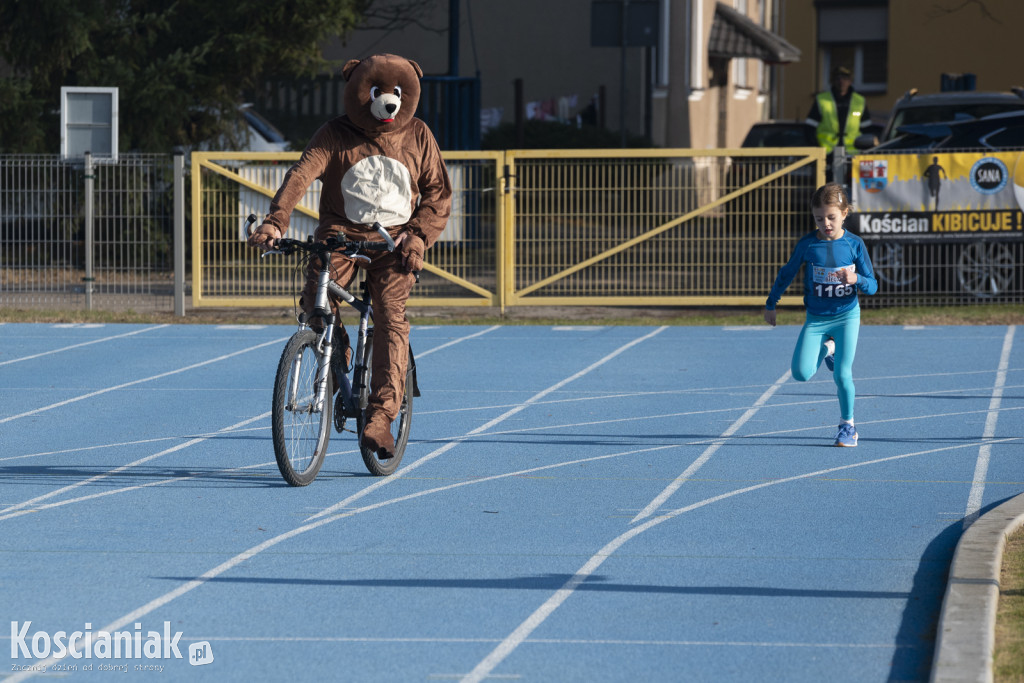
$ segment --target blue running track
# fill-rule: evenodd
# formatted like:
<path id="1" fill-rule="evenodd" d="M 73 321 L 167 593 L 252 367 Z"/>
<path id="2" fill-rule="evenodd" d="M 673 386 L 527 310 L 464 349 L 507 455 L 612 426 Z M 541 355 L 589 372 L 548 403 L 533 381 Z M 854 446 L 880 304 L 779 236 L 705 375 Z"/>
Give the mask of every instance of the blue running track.
<path id="1" fill-rule="evenodd" d="M 793 382 L 788 367 L 799 327 L 413 327 L 422 398 L 415 401 L 412 439 L 398 474 L 385 480 L 367 475 L 350 434 L 335 434 L 322 472 L 306 489 L 286 486 L 274 462 L 269 417 L 274 370 L 291 326 L 5 324 L 0 329 L 0 645 L 7 658 L 0 679 L 113 680 L 105 673 L 124 669 L 140 681 L 761 681 L 814 682 L 927 680 L 950 556 L 966 524 L 1024 489 L 1024 343 L 1015 327 L 863 327 L 855 367 L 859 448 L 833 448 L 839 410 L 832 376 L 823 366 L 810 383 Z"/>

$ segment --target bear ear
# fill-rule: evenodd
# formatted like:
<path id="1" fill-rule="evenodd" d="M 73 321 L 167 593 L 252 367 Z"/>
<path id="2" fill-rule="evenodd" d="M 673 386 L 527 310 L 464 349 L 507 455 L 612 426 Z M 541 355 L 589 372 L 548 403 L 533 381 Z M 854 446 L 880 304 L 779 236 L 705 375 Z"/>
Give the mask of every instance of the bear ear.
<path id="1" fill-rule="evenodd" d="M 351 59 L 346 62 L 342 69 L 342 75 L 345 80 L 348 81 L 352 72 L 361 62 L 357 59 Z"/>
<path id="2" fill-rule="evenodd" d="M 418 78 L 423 78 L 423 72 L 420 66 L 414 61 L 410 59 L 409 62 L 412 66 Z"/>

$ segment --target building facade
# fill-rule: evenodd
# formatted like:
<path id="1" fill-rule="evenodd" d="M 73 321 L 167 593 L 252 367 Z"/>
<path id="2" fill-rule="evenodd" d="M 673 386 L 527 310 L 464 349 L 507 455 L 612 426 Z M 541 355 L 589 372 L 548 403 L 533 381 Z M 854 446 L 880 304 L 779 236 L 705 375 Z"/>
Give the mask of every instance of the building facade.
<path id="1" fill-rule="evenodd" d="M 483 126 L 514 121 L 519 100 L 527 118 L 546 118 L 572 122 L 598 119 L 608 130 L 626 129 L 631 136 L 647 136 L 656 146 L 706 148 L 738 146 L 752 123 L 775 116 L 780 102 L 776 87 L 780 73 L 802 58 L 797 50 L 779 37 L 780 0 L 519 0 L 515 2 L 478 2 L 467 0 L 424 0 L 415 16 L 404 25 L 364 28 L 324 48 L 330 59 L 361 58 L 377 52 L 392 52 L 416 60 L 428 75 L 479 77 Z M 610 14 L 623 13 L 632 45 L 608 45 L 608 26 L 598 20 Z M 457 26 L 456 34 L 449 34 L 449 25 Z"/>
<path id="2" fill-rule="evenodd" d="M 884 124 L 894 103 L 912 87 L 923 94 L 941 91 L 942 74 L 973 74 L 976 90 L 1007 91 L 1016 86 L 1024 86 L 1024 75 L 1016 45 L 1024 19 L 1024 3 L 1019 0 L 785 0 L 780 17 L 779 32 L 802 52 L 802 59 L 779 73 L 780 115 L 790 118 L 803 117 L 811 106 L 814 91 L 826 88 L 831 66 L 844 65 L 853 70 L 854 88 L 866 96 L 874 123 Z"/>

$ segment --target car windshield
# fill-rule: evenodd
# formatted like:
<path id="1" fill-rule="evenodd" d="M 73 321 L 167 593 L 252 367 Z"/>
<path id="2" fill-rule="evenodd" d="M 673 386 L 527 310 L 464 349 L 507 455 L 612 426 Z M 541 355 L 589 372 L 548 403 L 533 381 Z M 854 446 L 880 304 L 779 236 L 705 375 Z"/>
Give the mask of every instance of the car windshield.
<path id="1" fill-rule="evenodd" d="M 768 126 L 754 126 L 748 133 L 742 144 L 743 148 L 760 147 L 803 147 L 816 145 L 811 127 L 804 124 L 796 124 L 785 126 L 778 125 Z"/>
<path id="2" fill-rule="evenodd" d="M 897 134 L 900 127 L 905 125 L 951 121 L 969 118 L 979 118 L 995 114 L 1024 109 L 1024 100 L 1020 104 L 1002 103 L 988 103 L 948 105 L 933 107 L 910 107 L 895 112 L 889 134 L 890 139 Z"/>
<path id="3" fill-rule="evenodd" d="M 814 146 L 814 132 L 812 128 L 804 124 L 795 124 L 791 126 L 755 126 L 743 139 L 743 147 L 801 147 Z"/>
<path id="4" fill-rule="evenodd" d="M 259 113 L 246 106 L 242 111 L 244 117 L 249 125 L 268 142 L 275 143 L 285 143 L 287 141 L 283 133 L 279 130 L 268 120 Z"/>

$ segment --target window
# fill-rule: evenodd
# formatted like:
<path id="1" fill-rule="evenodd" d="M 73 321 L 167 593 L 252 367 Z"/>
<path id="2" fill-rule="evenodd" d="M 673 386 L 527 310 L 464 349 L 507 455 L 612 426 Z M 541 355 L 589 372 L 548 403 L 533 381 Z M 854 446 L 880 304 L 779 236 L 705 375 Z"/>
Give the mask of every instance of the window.
<path id="1" fill-rule="evenodd" d="M 984 143 L 989 146 L 997 148 L 1024 148 L 1024 126 L 1017 126 L 1004 129 L 988 136 L 984 139 Z"/>
<path id="2" fill-rule="evenodd" d="M 737 89 L 750 89 L 749 78 L 749 61 L 745 58 L 733 58 L 733 81 Z M 747 0 L 735 0 L 735 9 L 743 15 L 747 16 Z"/>
<path id="3" fill-rule="evenodd" d="M 833 0 L 818 4 L 818 25 L 819 45 L 824 59 L 821 85 L 823 89 L 829 87 L 829 75 L 833 66 L 845 66 L 853 71 L 853 87 L 864 93 L 879 93 L 887 91 L 888 39 L 888 5 L 882 2 L 852 2 L 848 0 Z"/>
<path id="4" fill-rule="evenodd" d="M 856 44 L 848 43 L 822 45 L 824 60 L 822 73 L 826 82 L 822 84 L 822 90 L 829 87 L 829 76 L 833 66 L 845 66 L 853 71 L 853 87 L 863 93 L 878 93 L 887 91 L 887 43 L 883 41 Z"/>

